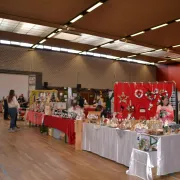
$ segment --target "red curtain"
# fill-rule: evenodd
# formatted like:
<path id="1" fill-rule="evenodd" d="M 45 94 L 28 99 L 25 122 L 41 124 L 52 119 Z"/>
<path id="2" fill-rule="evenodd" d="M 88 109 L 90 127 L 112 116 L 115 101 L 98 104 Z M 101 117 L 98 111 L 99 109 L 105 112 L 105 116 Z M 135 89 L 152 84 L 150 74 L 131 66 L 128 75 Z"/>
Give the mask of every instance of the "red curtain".
<path id="1" fill-rule="evenodd" d="M 147 118 L 145 119 L 150 119 L 150 118 L 155 116 L 158 102 L 159 99 L 160 101 L 161 96 L 165 96 L 168 95 L 169 99 L 171 97 L 173 89 L 173 83 L 167 82 L 147 83 L 123 83 L 119 82 L 121 83 L 116 83 L 114 86 L 114 111 L 117 112 L 122 112 L 123 116 L 123 118 L 126 118 L 128 114 L 128 109 L 127 109 L 130 104 L 135 107 L 133 112 L 132 115 L 136 119 L 138 119 L 142 117 L 140 116 Z M 138 99 L 137 95 L 138 96 L 140 97 Z"/>

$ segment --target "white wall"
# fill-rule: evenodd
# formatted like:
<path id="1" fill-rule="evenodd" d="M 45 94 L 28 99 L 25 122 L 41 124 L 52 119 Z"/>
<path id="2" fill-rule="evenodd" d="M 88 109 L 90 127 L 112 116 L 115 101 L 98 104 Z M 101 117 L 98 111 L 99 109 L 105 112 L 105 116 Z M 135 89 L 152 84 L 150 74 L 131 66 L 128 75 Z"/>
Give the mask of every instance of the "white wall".
<path id="1" fill-rule="evenodd" d="M 24 96 L 26 99 L 27 101 L 28 95 L 28 79 L 29 79 L 28 75 L 24 75 L 8 74 L 1 74 L 0 72 L 0 99 L 2 99 L 4 95 L 5 97 L 8 96 L 10 90 L 13 89 L 15 90 L 15 94 L 19 97 L 20 94 L 24 94 Z"/>

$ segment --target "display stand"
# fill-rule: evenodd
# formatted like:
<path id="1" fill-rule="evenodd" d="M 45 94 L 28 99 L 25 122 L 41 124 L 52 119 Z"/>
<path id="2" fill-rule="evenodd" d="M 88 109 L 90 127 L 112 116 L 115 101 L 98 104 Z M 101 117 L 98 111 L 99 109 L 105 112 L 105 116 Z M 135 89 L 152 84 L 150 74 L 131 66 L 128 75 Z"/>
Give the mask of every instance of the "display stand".
<path id="1" fill-rule="evenodd" d="M 175 119 L 177 122 L 177 110 L 176 112 L 177 102 L 174 101 L 177 99 L 176 86 L 175 82 L 170 82 L 164 81 L 166 82 L 150 82 L 146 83 L 140 82 L 119 82 L 115 83 L 114 88 L 114 111 L 117 112 L 121 112 L 123 116 L 123 118 L 127 118 L 131 110 L 132 116 L 136 119 L 141 119 L 141 116 L 142 117 L 147 120 L 148 119 L 153 118 L 156 114 L 157 107 L 160 102 L 160 101 L 163 96 L 167 96 L 171 98 L 171 102 L 170 102 L 173 107 L 175 111 Z M 132 110 L 133 107 L 133 112 Z"/>

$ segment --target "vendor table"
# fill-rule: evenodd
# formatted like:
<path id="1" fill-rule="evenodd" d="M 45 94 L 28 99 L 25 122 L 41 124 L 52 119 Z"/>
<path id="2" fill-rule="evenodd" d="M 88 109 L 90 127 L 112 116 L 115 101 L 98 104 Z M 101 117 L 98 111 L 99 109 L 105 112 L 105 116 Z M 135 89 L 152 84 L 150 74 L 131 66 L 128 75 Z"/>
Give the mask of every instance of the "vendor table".
<path id="1" fill-rule="evenodd" d="M 44 118 L 44 125 L 48 127 L 54 128 L 64 132 L 68 137 L 69 143 L 70 144 L 75 144 L 75 121 L 71 119 L 67 119 L 59 117 L 51 116 L 46 115 Z"/>
<path id="2" fill-rule="evenodd" d="M 26 120 L 34 124 L 38 125 L 42 125 L 43 120 L 45 115 L 42 113 L 32 111 L 28 111 L 26 115 Z"/>
<path id="3" fill-rule="evenodd" d="M 122 130 L 103 126 L 98 126 L 93 124 L 87 123 L 83 123 L 83 132 L 82 149 L 88 151 L 92 152 L 108 159 L 112 160 L 129 167 L 132 149 L 137 147 L 137 133 L 133 131 Z M 180 158 L 179 154 L 180 144 L 180 135 L 179 134 L 175 135 L 168 135 L 160 136 L 157 145 L 157 151 L 149 153 L 158 158 L 155 158 L 157 161 L 152 162 L 153 166 L 157 167 L 157 175 L 165 175 L 176 172 L 180 172 Z"/>
<path id="4" fill-rule="evenodd" d="M 161 136 L 158 142 L 157 147 L 157 175 L 164 175 L 176 172 L 180 172 L 180 154 L 179 156 L 180 148 L 180 135 L 178 134 L 176 135 L 169 135 Z"/>
<path id="5" fill-rule="evenodd" d="M 111 128 L 103 126 L 100 127 L 100 128 L 96 125 L 88 123 L 83 123 L 83 132 L 82 149 L 88 151 L 92 152 L 106 158 L 110 159 L 126 166 L 129 166 L 130 159 L 132 150 L 136 145 L 136 132 L 120 130 L 120 129 Z"/>

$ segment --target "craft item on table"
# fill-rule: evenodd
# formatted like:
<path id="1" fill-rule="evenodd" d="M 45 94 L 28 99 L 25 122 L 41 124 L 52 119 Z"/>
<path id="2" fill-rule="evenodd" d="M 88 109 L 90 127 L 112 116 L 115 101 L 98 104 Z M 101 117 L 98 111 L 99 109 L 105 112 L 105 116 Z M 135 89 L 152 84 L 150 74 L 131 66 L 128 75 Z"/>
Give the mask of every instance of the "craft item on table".
<path id="1" fill-rule="evenodd" d="M 99 116 L 94 114 L 88 114 L 87 117 L 89 120 L 95 120 L 99 119 Z"/>
<path id="2" fill-rule="evenodd" d="M 110 127 L 115 128 L 119 127 L 118 126 L 117 123 L 111 122 L 110 125 Z"/>
<path id="3" fill-rule="evenodd" d="M 120 100 L 120 103 L 127 103 L 127 101 L 129 97 L 128 95 L 127 97 L 123 91 L 122 94 L 119 96 L 118 96 Z"/>
<path id="4" fill-rule="evenodd" d="M 148 133 L 148 127 L 145 122 L 141 122 L 135 125 L 135 131 L 139 133 Z"/>
<path id="5" fill-rule="evenodd" d="M 136 89 L 134 94 L 136 98 L 140 98 L 139 99 L 143 97 L 143 90 L 139 89 Z"/>
<path id="6" fill-rule="evenodd" d="M 126 120 L 122 121 L 122 123 L 118 125 L 119 128 L 125 130 L 130 130 L 132 126 L 131 121 L 131 120 L 124 119 Z"/>
<path id="7" fill-rule="evenodd" d="M 108 118 L 104 118 L 103 120 L 103 124 L 106 125 L 107 125 L 107 124 L 110 120 Z"/>
<path id="8" fill-rule="evenodd" d="M 116 114 L 116 118 L 119 119 L 123 119 L 123 113 L 121 112 L 117 112 Z"/>
<path id="9" fill-rule="evenodd" d="M 116 118 L 116 114 L 118 113 L 113 113 L 113 119 L 112 117 L 111 122 L 117 124 L 118 123 L 118 119 Z"/>

